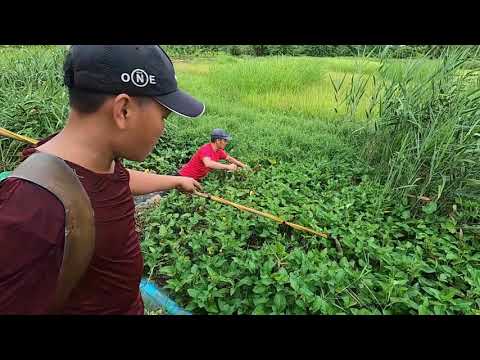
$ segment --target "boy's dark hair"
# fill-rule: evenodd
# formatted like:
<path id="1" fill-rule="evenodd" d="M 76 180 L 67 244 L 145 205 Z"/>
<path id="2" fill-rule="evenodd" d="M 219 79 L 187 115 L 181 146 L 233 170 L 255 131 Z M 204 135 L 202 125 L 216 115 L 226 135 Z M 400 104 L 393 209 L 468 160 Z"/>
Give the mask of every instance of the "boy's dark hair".
<path id="1" fill-rule="evenodd" d="M 69 101 L 70 107 L 82 114 L 90 114 L 95 112 L 99 110 L 102 105 L 106 102 L 108 98 L 112 97 L 113 95 L 99 93 L 95 93 L 73 88 L 68 89 L 69 95 Z"/>

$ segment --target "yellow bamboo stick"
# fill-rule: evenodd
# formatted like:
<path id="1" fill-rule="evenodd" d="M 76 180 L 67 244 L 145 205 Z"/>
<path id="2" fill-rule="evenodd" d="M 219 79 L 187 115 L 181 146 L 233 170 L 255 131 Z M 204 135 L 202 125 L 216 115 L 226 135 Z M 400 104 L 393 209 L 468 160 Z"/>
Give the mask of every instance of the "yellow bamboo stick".
<path id="1" fill-rule="evenodd" d="M 17 134 L 6 129 L 2 128 L 0 128 L 0 135 L 6 136 L 16 140 L 32 144 L 36 144 L 39 142 L 38 141 L 29 137 Z"/>
<path id="2" fill-rule="evenodd" d="M 318 232 L 314 230 L 294 223 L 288 222 L 274 215 L 251 208 L 230 201 L 217 196 L 212 195 L 195 191 L 194 194 L 211 200 L 231 206 L 244 211 L 253 213 L 270 219 L 279 223 L 285 224 L 295 229 L 313 234 L 324 238 L 328 238 L 328 235 L 326 233 Z"/>

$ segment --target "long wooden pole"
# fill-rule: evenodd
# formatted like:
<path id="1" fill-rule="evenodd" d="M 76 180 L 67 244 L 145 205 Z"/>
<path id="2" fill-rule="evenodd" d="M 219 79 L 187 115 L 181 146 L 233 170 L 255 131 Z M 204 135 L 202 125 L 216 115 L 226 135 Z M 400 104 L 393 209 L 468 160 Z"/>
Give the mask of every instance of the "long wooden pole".
<path id="1" fill-rule="evenodd" d="M 195 191 L 194 194 L 220 203 L 234 207 L 243 211 L 250 212 L 270 219 L 279 223 L 287 225 L 295 229 L 328 239 L 328 235 L 326 233 L 318 232 L 310 228 L 299 225 L 294 223 L 288 222 L 274 215 L 235 203 L 217 196 L 212 195 Z"/>

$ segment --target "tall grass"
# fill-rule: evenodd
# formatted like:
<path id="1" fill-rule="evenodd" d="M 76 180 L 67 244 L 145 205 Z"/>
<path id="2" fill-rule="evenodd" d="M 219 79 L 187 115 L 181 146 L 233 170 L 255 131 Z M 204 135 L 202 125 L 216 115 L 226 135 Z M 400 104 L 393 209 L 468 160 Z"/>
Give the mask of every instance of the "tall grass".
<path id="1" fill-rule="evenodd" d="M 31 46 L 16 48 L 0 48 L 0 126 L 12 131 L 35 138 L 39 138 L 49 135 L 62 128 L 68 112 L 68 103 L 66 91 L 62 85 L 62 68 L 65 52 L 65 47 L 55 46 Z M 18 161 L 18 154 L 24 144 L 1 137 L 0 142 L 0 171 L 12 169 Z"/>
<path id="2" fill-rule="evenodd" d="M 373 73 L 379 65 L 373 60 L 359 62 L 357 59 L 300 57 L 294 58 L 278 56 L 280 57 L 234 59 L 228 62 L 217 61 L 210 66 L 207 78 L 202 82 L 203 86 L 208 85 L 210 104 L 221 106 L 227 104 L 230 110 L 235 107 L 256 109 L 260 111 L 294 115 L 308 118 L 325 120 L 329 118 L 335 117 L 335 100 L 331 87 L 329 77 L 339 79 L 346 75 L 349 79 L 362 72 Z M 355 114 L 358 118 L 367 102 L 363 99 L 359 105 L 359 111 Z"/>
<path id="3" fill-rule="evenodd" d="M 373 125 L 355 133 L 357 143 L 363 146 L 364 155 L 376 167 L 379 178 L 385 182 L 385 191 L 402 197 L 407 196 L 415 198 L 426 197 L 436 201 L 442 200 L 446 202 L 452 201 L 457 197 L 479 199 L 480 191 L 480 169 L 478 162 L 480 155 L 480 87 L 479 68 L 464 69 L 464 64 L 471 58 L 468 49 L 452 48 L 446 50 L 435 64 L 426 59 L 411 61 L 401 67 L 392 68 L 387 59 L 382 59 L 376 83 L 372 94 L 370 108 L 376 108 L 370 115 L 373 121 Z M 345 100 L 352 105 L 358 98 Z"/>

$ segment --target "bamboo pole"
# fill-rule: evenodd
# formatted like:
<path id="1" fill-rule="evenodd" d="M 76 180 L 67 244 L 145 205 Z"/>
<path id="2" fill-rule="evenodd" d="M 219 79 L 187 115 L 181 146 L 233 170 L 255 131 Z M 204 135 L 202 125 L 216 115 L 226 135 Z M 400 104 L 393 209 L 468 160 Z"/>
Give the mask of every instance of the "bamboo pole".
<path id="1" fill-rule="evenodd" d="M 326 233 L 318 232 L 310 228 L 299 225 L 294 223 L 288 222 L 274 215 L 251 208 L 230 201 L 217 196 L 212 195 L 195 191 L 194 194 L 220 203 L 234 207 L 243 211 L 250 212 L 270 219 L 279 223 L 287 225 L 295 229 L 328 239 L 328 235 Z"/>
<path id="2" fill-rule="evenodd" d="M 2 128 L 0 128 L 0 135 L 6 136 L 16 140 L 32 144 L 36 144 L 39 142 L 38 141 L 29 137 L 17 134 L 6 129 Z"/>

